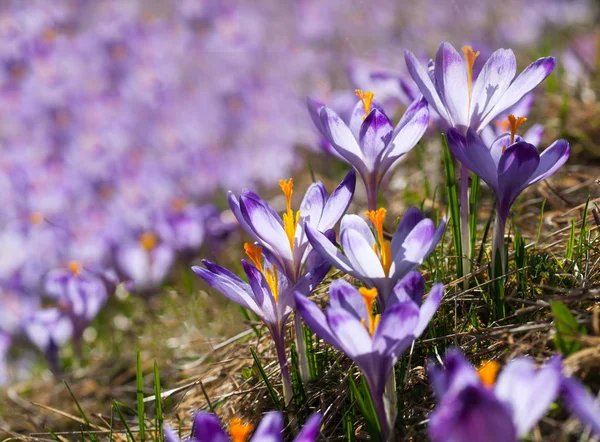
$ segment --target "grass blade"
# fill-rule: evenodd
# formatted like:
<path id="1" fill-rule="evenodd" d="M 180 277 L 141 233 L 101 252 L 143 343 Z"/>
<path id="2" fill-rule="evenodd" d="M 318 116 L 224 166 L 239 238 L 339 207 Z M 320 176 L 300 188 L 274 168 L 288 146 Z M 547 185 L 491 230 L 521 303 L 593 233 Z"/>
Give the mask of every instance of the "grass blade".
<path id="1" fill-rule="evenodd" d="M 118 415 L 126 430 L 127 434 L 131 441 L 135 441 L 135 438 L 123 414 L 120 407 L 121 404 L 115 400 L 113 400 L 113 408 L 116 409 Z"/>
<path id="2" fill-rule="evenodd" d="M 137 406 L 137 412 L 139 429 L 139 437 L 142 442 L 146 441 L 145 440 L 145 409 L 144 402 L 143 381 L 143 377 L 141 359 L 140 350 L 138 349 L 136 356 L 136 384 Z"/>
<path id="3" fill-rule="evenodd" d="M 154 393 L 155 397 L 156 419 L 156 429 L 157 431 L 156 440 L 161 442 L 164 438 L 163 425 L 164 420 L 162 408 L 161 386 L 158 366 L 156 360 L 154 360 Z"/>
<path id="4" fill-rule="evenodd" d="M 91 430 L 91 426 L 89 421 L 75 396 L 72 391 L 67 382 L 65 381 L 65 385 L 78 410 L 78 411 L 88 430 Z M 93 442 L 98 442 L 99 440 L 97 436 L 93 434 L 89 433 L 88 434 L 89 439 Z"/>
<path id="5" fill-rule="evenodd" d="M 455 172 L 454 162 L 447 143 L 445 135 L 442 136 L 443 144 L 443 161 L 446 179 L 446 183 L 448 195 L 448 202 L 450 213 L 450 220 L 452 224 L 453 242 L 456 259 L 456 267 L 457 275 L 459 278 L 463 276 L 461 232 L 458 193 Z"/>
<path id="6" fill-rule="evenodd" d="M 265 384 L 277 410 L 281 411 L 282 407 L 278 397 L 277 393 L 270 382 L 254 349 L 250 348 L 251 353 L 254 361 Z"/>

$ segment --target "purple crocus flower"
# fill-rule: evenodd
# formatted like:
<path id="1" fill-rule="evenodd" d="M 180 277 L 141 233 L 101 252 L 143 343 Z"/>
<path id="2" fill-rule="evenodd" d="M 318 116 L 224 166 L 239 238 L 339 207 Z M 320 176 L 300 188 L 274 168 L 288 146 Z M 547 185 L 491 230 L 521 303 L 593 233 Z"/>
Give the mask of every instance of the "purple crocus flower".
<path id="1" fill-rule="evenodd" d="M 499 49 L 491 55 L 484 65 L 476 79 L 473 76 L 473 65 L 480 52 L 474 52 L 470 46 L 463 47 L 464 59 L 450 43 L 444 42 L 439 46 L 435 59 L 433 77 L 410 50 L 405 50 L 405 59 L 409 72 L 430 106 L 444 119 L 448 126 L 458 128 L 464 132 L 469 126 L 478 133 L 500 114 L 514 105 L 544 80 L 553 70 L 556 62 L 553 57 L 541 58 L 531 64 L 516 78 L 516 61 L 513 51 L 509 49 Z"/>
<path id="2" fill-rule="evenodd" d="M 330 305 L 323 313 L 314 302 L 301 295 L 296 295 L 296 300 L 298 312 L 309 327 L 322 339 L 344 353 L 355 362 L 362 372 L 369 387 L 384 437 L 390 436 L 396 416 L 395 401 L 388 398 L 396 395 L 395 391 L 386 392 L 386 388 L 395 364 L 400 356 L 423 332 L 439 306 L 443 295 L 443 284 L 435 284 L 426 300 L 421 304 L 424 286 L 422 276 L 417 272 L 412 272 L 396 285 L 385 310 L 380 314 L 374 314 L 375 303 L 378 293 L 376 288 L 356 288 L 341 278 L 331 282 L 329 293 Z"/>
<path id="3" fill-rule="evenodd" d="M 48 361 L 50 368 L 55 372 L 60 371 L 59 357 L 58 356 L 60 348 L 68 342 L 74 335 L 74 328 L 72 320 L 67 313 L 59 308 L 39 309 L 24 320 L 24 331 L 30 341 L 44 353 Z"/>
<path id="4" fill-rule="evenodd" d="M 383 310 L 394 286 L 411 271 L 416 269 L 431 253 L 442 237 L 446 224 L 445 218 L 436 229 L 432 220 L 425 218 L 418 208 L 410 208 L 399 223 L 391 241 L 384 239 L 383 226 L 386 210 L 381 208 L 376 211 L 366 212 L 374 227 L 377 237 L 374 236 L 367 222 L 357 215 L 345 215 L 342 219 L 340 230 L 341 251 L 325 236 L 310 226 L 306 228 L 308 237 L 314 248 L 335 267 L 362 281 L 366 286 L 377 288 L 379 294 L 378 303 Z"/>
<path id="5" fill-rule="evenodd" d="M 329 197 L 322 182 L 313 183 L 308 189 L 296 214 L 291 207 L 293 180 L 280 180 L 279 184 L 286 198 L 286 210 L 281 219 L 269 204 L 253 192 L 244 189 L 238 199 L 231 191 L 228 195 L 229 204 L 240 225 L 270 254 L 269 260 L 278 266 L 278 270 L 285 274 L 292 284 L 297 283 L 306 270 L 305 265 L 311 249 L 305 230 L 310 227 L 320 232 L 325 232 L 333 228 L 347 209 L 353 197 L 356 179 L 354 171 L 350 171 Z M 301 377 L 306 382 L 310 378 L 301 322 L 296 317 L 294 321 L 297 347 L 299 356 Z"/>
<path id="6" fill-rule="evenodd" d="M 246 442 L 253 430 L 253 426 L 237 418 L 231 420 L 227 433 L 222 428 L 219 419 L 216 415 L 204 412 L 194 413 L 194 420 L 191 437 L 187 441 L 192 442 Z M 281 413 L 276 411 L 266 413 L 250 439 L 250 442 L 283 442 L 284 419 Z M 294 442 L 315 442 L 319 434 L 319 429 L 322 417 L 319 413 L 314 413 L 306 422 L 302 429 L 294 439 Z M 169 426 L 165 426 L 164 432 L 166 442 L 181 442 L 177 434 Z"/>
<path id="7" fill-rule="evenodd" d="M 272 263 L 266 257 L 262 260 L 262 247 L 246 243 L 245 250 L 252 263 L 242 260 L 243 267 L 248 279 L 248 283 L 226 269 L 206 260 L 202 260 L 205 267 L 193 266 L 192 270 L 214 288 L 218 290 L 226 297 L 256 314 L 265 324 L 269 330 L 275 344 L 282 375 L 284 399 L 287 405 L 293 397 L 292 385 L 288 367 L 285 345 L 285 326 L 289 317 L 295 308 L 293 292 L 307 296 L 322 280 L 328 272 L 330 265 L 321 260 L 311 258 L 307 271 L 296 283 L 292 283 L 278 268 L 276 263 Z"/>
<path id="8" fill-rule="evenodd" d="M 459 350 L 450 350 L 444 360 L 444 368 L 432 367 L 429 372 L 433 388 L 438 400 L 438 404 L 431 414 L 428 430 L 432 442 L 459 442 L 483 441 L 496 442 L 515 442 L 524 437 L 543 416 L 559 394 L 562 376 L 560 358 L 554 358 L 541 368 L 536 369 L 531 359 L 523 357 L 514 359 L 505 366 L 496 380 L 499 364 L 490 362 L 482 366 L 478 372 L 464 357 Z"/>
<path id="9" fill-rule="evenodd" d="M 318 129 L 340 155 L 356 169 L 365 184 L 369 210 L 375 210 L 380 183 L 384 176 L 397 160 L 411 150 L 421 138 L 427 128 L 429 120 L 429 112 L 426 101 L 418 98 L 409 106 L 395 129 L 389 118 L 378 104 L 373 101 L 373 93 L 356 90 L 360 99 L 354 108 L 348 126 L 338 114 L 323 104 L 308 98 L 308 108 L 312 119 Z"/>
<path id="10" fill-rule="evenodd" d="M 527 187 L 552 175 L 567 161 L 570 153 L 570 147 L 568 141 L 561 139 L 556 141 L 540 154 L 535 146 L 526 142 L 516 136 L 516 131 L 523 120 L 510 115 L 511 123 L 511 133 L 500 137 L 488 148 L 474 130 L 470 127 L 465 138 L 456 128 L 450 128 L 447 133 L 448 145 L 455 157 L 465 166 L 485 181 L 495 194 L 497 211 L 494 229 L 493 254 L 493 269 L 496 268 L 496 252 L 500 249 L 500 257 L 503 270 L 506 262 L 504 256 L 504 235 L 505 225 L 512 205 L 521 192 Z"/>
<path id="11" fill-rule="evenodd" d="M 175 199 L 172 203 L 170 208 L 166 209 L 160 215 L 156 223 L 156 230 L 163 241 L 177 251 L 192 251 L 198 249 L 202 244 L 205 236 L 204 215 L 201 208 L 195 205 L 187 204 L 183 199 Z"/>
<path id="12" fill-rule="evenodd" d="M 561 393 L 564 402 L 568 409 L 581 420 L 584 425 L 589 426 L 595 435 L 600 436 L 600 405 L 596 399 L 579 380 L 571 377 L 565 377 L 562 382 Z"/>

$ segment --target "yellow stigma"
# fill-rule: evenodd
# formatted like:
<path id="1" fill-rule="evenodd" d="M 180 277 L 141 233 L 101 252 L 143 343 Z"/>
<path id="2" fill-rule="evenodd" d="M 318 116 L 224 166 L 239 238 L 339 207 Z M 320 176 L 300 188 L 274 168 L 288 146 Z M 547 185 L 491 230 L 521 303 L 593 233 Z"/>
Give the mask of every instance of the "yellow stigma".
<path id="1" fill-rule="evenodd" d="M 500 364 L 495 361 L 487 361 L 479 367 L 477 371 L 480 378 L 483 384 L 489 387 L 493 386 L 495 383 L 497 375 L 500 369 Z"/>
<path id="2" fill-rule="evenodd" d="M 379 314 L 375 315 L 373 314 L 373 310 L 374 304 L 378 294 L 376 288 L 369 289 L 364 287 L 360 287 L 359 291 L 363 298 L 366 306 L 369 324 L 367 329 L 372 337 L 376 329 L 379 322 L 380 316 Z M 362 322 L 366 328 L 366 324 L 363 318 Z"/>
<path id="3" fill-rule="evenodd" d="M 523 117 L 515 117 L 515 116 L 511 114 L 508 116 L 508 120 L 510 128 L 510 132 L 511 136 L 510 143 L 511 145 L 514 144 L 515 136 L 517 132 L 517 131 L 522 124 L 527 121 L 527 118 Z"/>
<path id="4" fill-rule="evenodd" d="M 37 225 L 41 224 L 44 220 L 44 216 L 41 213 L 37 212 L 33 212 L 29 214 L 29 219 L 32 224 Z"/>
<path id="5" fill-rule="evenodd" d="M 386 277 L 388 276 L 391 265 L 391 251 L 390 242 L 385 239 L 383 233 L 383 226 L 385 217 L 387 212 L 385 208 L 381 208 L 377 210 L 365 212 L 372 223 L 377 233 L 377 241 L 373 246 L 374 251 L 378 255 Z"/>
<path id="6" fill-rule="evenodd" d="M 365 114 L 365 116 L 363 116 L 363 120 L 364 120 L 371 110 L 372 101 L 374 97 L 374 93 L 370 91 L 366 91 L 364 92 L 360 89 L 356 89 L 355 92 L 358 97 L 362 103 L 364 108 Z"/>
<path id="7" fill-rule="evenodd" d="M 279 185 L 285 196 L 286 200 L 286 211 L 282 217 L 285 232 L 288 238 L 292 250 L 294 250 L 294 239 L 299 218 L 300 212 L 294 213 L 291 207 L 291 200 L 293 192 L 293 179 L 291 178 L 287 180 L 279 180 Z"/>
<path id="8" fill-rule="evenodd" d="M 480 55 L 480 51 L 474 52 L 471 46 L 464 46 L 462 49 L 464 55 L 466 59 L 467 64 L 468 86 L 468 114 L 470 111 L 471 97 L 472 93 L 473 73 L 473 69 L 476 58 Z"/>
<path id="9" fill-rule="evenodd" d="M 261 272 L 270 288 L 275 301 L 277 304 L 279 295 L 278 290 L 279 289 L 277 267 L 274 263 L 272 269 L 264 269 L 262 262 L 262 247 L 254 244 L 246 243 L 244 245 L 244 251 L 257 269 Z"/>
<path id="10" fill-rule="evenodd" d="M 153 233 L 149 232 L 145 232 L 140 236 L 139 241 L 140 245 L 147 251 L 149 251 L 153 250 L 156 246 L 158 242 L 157 238 Z"/>
<path id="11" fill-rule="evenodd" d="M 246 442 L 249 436 L 253 429 L 253 425 L 243 422 L 240 418 L 235 418 L 230 421 L 229 428 L 230 437 L 232 442 Z"/>
<path id="12" fill-rule="evenodd" d="M 70 261 L 67 266 L 70 271 L 76 276 L 80 274 L 82 267 L 81 263 L 80 263 L 77 261 Z"/>

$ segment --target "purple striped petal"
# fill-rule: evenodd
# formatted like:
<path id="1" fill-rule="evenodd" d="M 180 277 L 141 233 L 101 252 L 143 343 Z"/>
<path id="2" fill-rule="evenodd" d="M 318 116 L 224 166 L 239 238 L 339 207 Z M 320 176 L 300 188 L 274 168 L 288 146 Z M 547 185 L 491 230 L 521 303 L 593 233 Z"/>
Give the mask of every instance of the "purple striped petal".
<path id="1" fill-rule="evenodd" d="M 450 118 L 440 97 L 427 70 L 419 61 L 411 51 L 405 49 L 405 61 L 410 74 L 428 103 L 437 113 L 444 120 L 450 123 Z"/>
<path id="2" fill-rule="evenodd" d="M 266 441 L 279 442 L 283 441 L 283 429 L 284 423 L 282 414 L 274 411 L 266 413 L 254 433 L 251 440 L 253 442 L 261 442 Z"/>
<path id="3" fill-rule="evenodd" d="M 358 290 L 348 282 L 342 279 L 336 279 L 331 282 L 329 290 L 329 300 L 332 308 L 345 310 L 349 312 L 359 320 L 363 319 L 368 322 L 367 310 L 364 299 Z"/>
<path id="4" fill-rule="evenodd" d="M 500 100 L 509 87 L 515 76 L 516 72 L 516 60 L 513 51 L 509 49 L 497 49 L 490 57 L 484 65 L 473 86 L 471 98 L 470 115 L 470 122 L 469 126 L 473 128 L 478 132 L 485 127 L 478 125 L 483 119 L 494 107 Z"/>
<path id="5" fill-rule="evenodd" d="M 397 357 L 405 348 L 406 343 L 415 340 L 414 332 L 419 320 L 419 309 L 418 305 L 411 301 L 394 304 L 386 308 L 385 312 L 381 315 L 381 319 L 373 336 L 373 350 L 380 354 L 389 355 L 393 354 Z M 398 348 L 402 343 L 404 348 Z"/>
<path id="6" fill-rule="evenodd" d="M 360 234 L 369 244 L 374 244 L 376 240 L 370 228 L 365 220 L 359 216 L 354 214 L 344 215 L 340 227 L 340 231 L 343 232 L 347 230 L 354 230 Z"/>
<path id="7" fill-rule="evenodd" d="M 354 360 L 364 355 L 372 352 L 373 348 L 371 337 L 363 324 L 351 314 L 341 309 L 334 309 L 330 307 L 325 312 L 325 316 L 330 329 L 333 333 L 337 341 L 347 355 Z"/>
<path id="8" fill-rule="evenodd" d="M 444 293 L 444 285 L 440 283 L 435 283 L 429 294 L 423 303 L 420 309 L 419 322 L 414 331 L 415 337 L 420 337 L 437 311 L 441 303 Z"/>
<path id="9" fill-rule="evenodd" d="M 373 249 L 373 243 L 368 242 L 361 233 L 353 229 L 347 229 L 341 232 L 340 241 L 345 254 L 355 271 L 362 275 L 362 279 L 370 280 L 386 277 L 380 261 Z"/>
<path id="10" fill-rule="evenodd" d="M 309 418 L 304 425 L 302 429 L 299 433 L 294 440 L 294 442 L 315 442 L 319 435 L 322 416 L 320 413 L 313 413 Z"/>
<path id="11" fill-rule="evenodd" d="M 545 414 L 558 395 L 562 379 L 561 362 L 559 358 L 554 359 L 537 371 L 531 359 L 521 357 L 513 360 L 506 365 L 499 375 L 494 391 L 497 397 L 512 406 L 513 416 L 519 438 L 525 436 Z"/>
<path id="12" fill-rule="evenodd" d="M 234 192 L 229 191 L 227 196 L 228 198 L 229 205 L 236 219 L 244 231 L 246 231 L 255 241 L 259 241 L 259 239 L 250 225 L 245 219 L 241 211 L 239 199 L 232 193 Z"/>
<path id="13" fill-rule="evenodd" d="M 600 436 L 600 405 L 596 399 L 585 387 L 581 382 L 574 378 L 564 378 L 562 381 L 562 394 L 565 403 L 570 412 L 579 418 L 584 425 L 590 427 L 592 431 L 595 435 Z"/>
<path id="14" fill-rule="evenodd" d="M 213 414 L 205 412 L 194 413 L 194 419 L 192 429 L 191 440 L 195 442 L 230 442 L 230 438 L 221 427 L 221 424 L 217 416 Z"/>
<path id="15" fill-rule="evenodd" d="M 420 273 L 416 271 L 410 272 L 404 277 L 394 286 L 392 295 L 385 305 L 388 307 L 396 303 L 406 302 L 410 301 L 414 302 L 418 305 L 421 305 L 424 292 L 424 280 Z"/>
<path id="16" fill-rule="evenodd" d="M 359 275 L 353 268 L 349 260 L 325 235 L 307 224 L 306 229 L 307 236 L 311 244 L 316 251 L 333 266 L 347 273 L 356 277 Z"/>
<path id="17" fill-rule="evenodd" d="M 325 105 L 321 102 L 313 99 L 307 96 L 307 107 L 312 121 L 315 126 L 324 137 L 325 135 L 325 131 L 322 124 L 320 116 L 320 111 Z"/>
<path id="18" fill-rule="evenodd" d="M 362 151 L 365 163 L 370 173 L 375 170 L 376 163 L 380 155 L 388 145 L 392 139 L 393 127 L 391 122 L 385 114 L 375 109 L 371 111 L 362 123 L 359 136 L 359 145 Z"/>
<path id="19" fill-rule="evenodd" d="M 301 317 L 305 324 L 319 337 L 329 344 L 335 347 L 339 350 L 343 351 L 343 348 L 340 344 L 337 338 L 331 329 L 323 312 L 315 303 L 303 295 L 296 293 L 295 296 L 297 312 Z"/>
<path id="20" fill-rule="evenodd" d="M 440 95 L 454 127 L 467 127 L 469 124 L 468 118 L 469 106 L 468 98 L 467 67 L 464 59 L 450 43 L 443 42 L 437 50 L 435 62 L 435 77 L 438 89 Z"/>
<path id="21" fill-rule="evenodd" d="M 474 368 L 465 358 L 461 351 L 455 348 L 448 350 L 444 358 L 444 368 L 435 365 L 431 365 L 428 370 L 428 375 L 431 381 L 434 392 L 439 400 L 445 396 L 455 394 L 469 385 L 478 386 L 482 383 Z"/>
<path id="22" fill-rule="evenodd" d="M 451 128 L 447 131 L 447 137 L 448 145 L 452 153 L 460 162 L 486 182 L 493 189 L 497 189 L 497 169 L 489 151 L 483 142 L 472 129 L 468 130 L 468 138 L 465 138 L 457 129 Z"/>
<path id="23" fill-rule="evenodd" d="M 392 256 L 395 256 L 398 250 L 408 235 L 424 217 L 420 210 L 415 207 L 410 207 L 405 213 L 398 225 L 397 229 L 392 238 L 391 247 Z"/>
<path id="24" fill-rule="evenodd" d="M 561 167 L 565 164 L 569 157 L 570 153 L 570 145 L 566 140 L 562 139 L 556 141 L 541 153 L 540 157 L 540 161 L 538 166 L 527 184 L 530 185 L 543 180 L 552 175 Z"/>
<path id="25" fill-rule="evenodd" d="M 354 170 L 351 170 L 331 194 L 325 205 L 318 227 L 318 230 L 323 232 L 334 227 L 346 211 L 352 200 L 354 194 L 356 182 L 356 174 Z"/>
<path id="26" fill-rule="evenodd" d="M 543 138 L 545 131 L 544 127 L 540 124 L 534 124 L 525 132 L 523 136 L 523 140 L 537 147 L 539 146 Z"/>

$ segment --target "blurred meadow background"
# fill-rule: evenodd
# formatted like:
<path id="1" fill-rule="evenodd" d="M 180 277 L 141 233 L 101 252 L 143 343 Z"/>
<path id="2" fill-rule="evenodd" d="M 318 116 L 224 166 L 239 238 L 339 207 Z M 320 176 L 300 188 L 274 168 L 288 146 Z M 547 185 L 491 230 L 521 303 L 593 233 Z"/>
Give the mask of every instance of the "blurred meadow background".
<path id="1" fill-rule="evenodd" d="M 475 73 L 496 48 L 513 48 L 519 72 L 540 57 L 555 56 L 555 71 L 532 94 L 526 130 L 539 123 L 542 149 L 560 137 L 571 143 L 571 158 L 555 176 L 526 190 L 514 206 L 507 230 L 510 258 L 503 290 L 508 312 L 501 318 L 494 316 L 487 267 L 491 254 L 492 194 L 484 184 L 475 205 L 474 250 L 470 285 L 464 284 L 450 226 L 436 251 L 420 267 L 429 287 L 436 281 L 445 283 L 446 297 L 429 329 L 397 366 L 400 440 L 425 440 L 426 420 L 433 403 L 425 368 L 427 359 L 441 357 L 449 346 L 460 346 L 473 362 L 528 354 L 540 361 L 552 353 L 562 353 L 568 368 L 596 392 L 600 386 L 599 266 L 600 118 L 600 3 L 593 0 L 463 0 L 383 1 L 335 0 L 2 0 L 0 12 L 0 437 L 25 440 L 161 440 L 164 422 L 188 435 L 193 411 L 214 411 L 225 420 L 237 416 L 256 421 L 262 412 L 282 406 L 274 392 L 281 389 L 276 356 L 266 329 L 255 315 L 232 303 L 189 270 L 207 258 L 241 275 L 244 244 L 252 239 L 239 225 L 227 202 L 227 192 L 251 188 L 281 213 L 287 209 L 278 181 L 294 177 L 294 207 L 312 182 L 319 180 L 330 193 L 351 169 L 317 130 L 306 107 L 307 96 L 321 101 L 343 116 L 350 114 L 357 100 L 355 89 L 371 91 L 395 124 L 419 92 L 405 65 L 404 49 L 410 50 L 426 65 L 442 41 L 479 50 Z M 297 391 L 291 413 L 303 422 L 311 409 L 323 413 L 322 440 L 370 440 L 356 395 L 347 379 L 359 376 L 351 361 L 307 332 L 314 381 Z M 447 169 L 443 161 L 442 126 L 432 111 L 429 127 L 418 145 L 385 178 L 378 201 L 388 209 L 386 232 L 410 206 L 417 206 L 438 224 L 444 215 L 450 216 Z M 531 440 L 583 440 L 580 425 L 557 405 L 534 432 Z M 348 213 L 365 214 L 368 197 L 359 181 Z M 557 326 L 556 315 L 575 321 L 576 337 Z M 314 296 L 323 303 L 328 281 L 343 274 L 334 269 Z M 65 290 L 71 275 L 86 276 L 85 284 Z M 295 388 L 300 384 L 296 356 L 290 358 Z"/>

